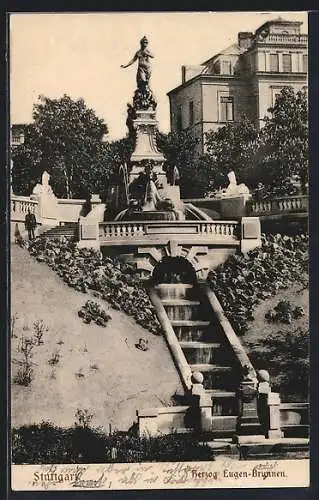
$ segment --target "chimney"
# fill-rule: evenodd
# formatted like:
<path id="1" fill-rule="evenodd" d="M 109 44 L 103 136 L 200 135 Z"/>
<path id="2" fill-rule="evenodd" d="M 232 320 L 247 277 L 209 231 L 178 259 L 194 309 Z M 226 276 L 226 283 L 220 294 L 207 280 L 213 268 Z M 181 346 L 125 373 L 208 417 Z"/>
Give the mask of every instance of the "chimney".
<path id="1" fill-rule="evenodd" d="M 184 64 L 182 67 L 182 83 L 185 83 L 186 79 L 186 67 Z"/>
<path id="2" fill-rule="evenodd" d="M 239 32 L 238 35 L 238 44 L 241 50 L 242 49 L 246 50 L 250 47 L 253 36 L 253 33 L 251 32 Z"/>

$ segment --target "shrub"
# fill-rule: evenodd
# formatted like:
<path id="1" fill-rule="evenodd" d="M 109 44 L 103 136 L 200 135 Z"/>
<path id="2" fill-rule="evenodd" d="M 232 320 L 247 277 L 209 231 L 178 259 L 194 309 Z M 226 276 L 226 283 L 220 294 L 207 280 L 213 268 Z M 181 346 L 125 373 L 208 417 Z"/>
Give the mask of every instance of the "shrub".
<path id="1" fill-rule="evenodd" d="M 290 301 L 280 301 L 274 308 L 269 310 L 265 315 L 265 319 L 269 322 L 275 323 L 280 322 L 287 324 L 291 324 L 293 319 L 297 319 L 304 315 L 304 309 L 300 306 L 293 307 Z"/>
<path id="2" fill-rule="evenodd" d="M 292 283 L 303 281 L 303 286 L 308 287 L 308 235 L 303 234 L 293 237 L 278 235 L 262 235 L 262 246 L 249 252 L 245 255 L 241 254 L 234 254 L 223 264 L 208 274 L 208 284 L 215 292 L 227 314 L 228 318 L 239 335 L 243 335 L 248 330 L 248 322 L 254 319 L 253 310 L 260 302 L 276 294 L 279 289 L 288 289 Z"/>
<path id="3" fill-rule="evenodd" d="M 32 363 L 31 360 L 33 356 L 33 349 L 35 345 L 34 339 L 26 337 L 22 334 L 18 347 L 18 351 L 22 356 L 22 360 L 21 365 L 17 373 L 14 378 L 14 383 L 25 386 L 29 386 L 33 379 L 34 371 L 32 367 Z"/>
<path id="4" fill-rule="evenodd" d="M 108 436 L 100 431 L 82 426 L 77 426 L 66 429 L 58 428 L 46 421 L 38 425 L 24 426 L 17 429 L 12 429 L 12 459 L 14 464 L 43 463 L 101 463 L 118 462 L 129 463 L 143 461 L 147 462 L 168 461 L 200 461 L 213 460 L 213 452 L 206 444 L 199 444 L 197 436 L 192 434 L 177 434 L 141 439 L 137 436 L 128 433 L 116 432 Z"/>
<path id="5" fill-rule="evenodd" d="M 57 350 L 55 350 L 51 357 L 48 361 L 48 363 L 52 366 L 57 365 L 59 363 L 61 356 L 60 352 Z"/>
<path id="6" fill-rule="evenodd" d="M 77 409 L 76 413 L 75 414 L 76 421 L 75 423 L 75 427 L 81 427 L 86 428 L 90 427 L 90 424 L 94 417 L 94 412 L 88 409 Z"/>
<path id="7" fill-rule="evenodd" d="M 274 334 L 269 335 L 260 341 L 259 345 L 254 345 L 250 353 L 250 357 L 257 369 L 267 369 L 271 376 L 271 384 L 273 389 L 280 392 L 284 400 L 297 400 L 304 401 L 308 399 L 309 367 L 309 330 L 295 329 L 297 330 L 287 332 L 279 331 Z"/>
<path id="8" fill-rule="evenodd" d="M 78 312 L 79 317 L 81 317 L 84 323 L 91 323 L 91 321 L 95 322 L 98 326 L 106 327 L 108 322 L 111 318 L 111 315 L 106 312 L 99 304 L 93 301 L 89 300 L 82 307 Z"/>
<path id="9" fill-rule="evenodd" d="M 98 251 L 91 249 L 78 249 L 75 242 L 62 237 L 55 240 L 46 239 L 40 237 L 28 243 L 28 250 L 38 261 L 47 263 L 63 280 L 69 286 L 84 293 L 88 292 L 97 293 L 114 308 L 124 312 L 134 318 L 136 322 L 156 335 L 162 331 L 147 292 L 144 287 L 136 268 L 132 265 L 115 258 L 105 257 Z"/>
<path id="10" fill-rule="evenodd" d="M 33 324 L 34 337 L 36 340 L 38 346 L 42 344 L 43 344 L 43 337 L 44 333 L 48 331 L 48 328 L 43 321 L 44 320 L 35 320 Z"/>
<path id="11" fill-rule="evenodd" d="M 13 381 L 17 384 L 26 387 L 30 385 L 33 379 L 34 372 L 32 367 L 31 364 L 24 363 L 18 370 L 15 376 Z"/>

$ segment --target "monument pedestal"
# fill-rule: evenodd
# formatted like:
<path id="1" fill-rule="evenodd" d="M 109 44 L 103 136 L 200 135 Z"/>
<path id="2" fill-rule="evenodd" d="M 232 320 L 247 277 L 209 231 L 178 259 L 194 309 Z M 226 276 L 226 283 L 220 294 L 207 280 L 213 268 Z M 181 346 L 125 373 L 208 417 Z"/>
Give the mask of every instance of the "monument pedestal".
<path id="1" fill-rule="evenodd" d="M 157 176 L 160 185 L 164 186 L 166 182 L 166 175 L 162 168 L 163 164 L 165 160 L 163 154 L 158 150 L 156 140 L 157 127 L 158 123 L 155 117 L 155 111 L 151 109 L 149 110 L 144 110 L 136 111 L 136 119 L 132 121 L 136 134 L 136 139 L 134 152 L 132 154 L 130 160 L 133 165 L 129 175 L 129 183 L 139 176 L 139 174 L 145 171 L 145 165 L 148 161 L 152 166 L 152 170 Z"/>
<path id="2" fill-rule="evenodd" d="M 244 436 L 254 436 L 254 440 L 258 436 L 260 436 L 260 439 L 265 439 L 262 431 L 262 427 L 259 419 L 257 405 L 257 400 L 258 394 L 257 389 L 254 385 L 253 381 L 245 380 L 241 382 L 239 389 L 239 395 L 240 409 L 237 430 L 237 437 Z"/>

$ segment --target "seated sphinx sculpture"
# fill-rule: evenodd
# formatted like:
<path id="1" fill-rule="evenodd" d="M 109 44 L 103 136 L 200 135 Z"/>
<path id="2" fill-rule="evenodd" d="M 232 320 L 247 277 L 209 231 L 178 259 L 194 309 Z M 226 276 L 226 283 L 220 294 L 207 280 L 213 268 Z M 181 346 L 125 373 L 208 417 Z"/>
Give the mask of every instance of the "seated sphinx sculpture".
<path id="1" fill-rule="evenodd" d="M 229 185 L 225 188 L 221 190 L 216 194 L 216 198 L 232 197 L 244 195 L 248 197 L 247 198 L 251 196 L 248 188 L 244 183 L 238 184 L 237 183 L 236 176 L 233 170 L 227 174 L 229 181 Z"/>

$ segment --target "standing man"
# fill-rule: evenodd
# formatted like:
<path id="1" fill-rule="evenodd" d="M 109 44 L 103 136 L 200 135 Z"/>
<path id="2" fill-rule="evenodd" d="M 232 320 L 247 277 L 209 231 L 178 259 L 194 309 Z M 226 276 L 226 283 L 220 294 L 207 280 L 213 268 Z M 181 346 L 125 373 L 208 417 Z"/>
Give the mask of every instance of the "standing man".
<path id="1" fill-rule="evenodd" d="M 36 218 L 29 208 L 25 218 L 25 227 L 28 232 L 28 236 L 29 240 L 33 240 L 35 238 Z"/>

